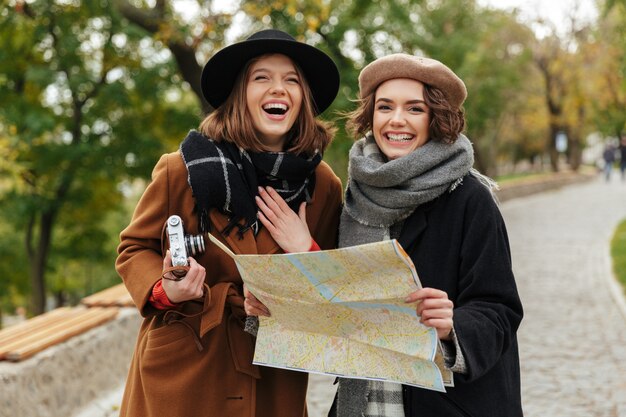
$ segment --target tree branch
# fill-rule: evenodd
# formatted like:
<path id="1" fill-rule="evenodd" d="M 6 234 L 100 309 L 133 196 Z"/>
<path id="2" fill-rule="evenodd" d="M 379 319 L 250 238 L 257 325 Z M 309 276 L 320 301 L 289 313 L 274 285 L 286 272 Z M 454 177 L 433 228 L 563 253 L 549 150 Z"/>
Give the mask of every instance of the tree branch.
<path id="1" fill-rule="evenodd" d="M 168 37 L 166 43 L 173 55 L 183 79 L 188 83 L 200 102 L 203 112 L 207 113 L 213 110 L 209 104 L 204 98 L 201 89 L 201 78 L 202 68 L 197 62 L 195 49 L 175 37 Z M 158 33 L 162 25 L 166 23 L 164 16 L 165 12 L 166 0 L 159 0 L 154 8 L 148 10 L 134 7 L 126 1 L 118 0 L 117 5 L 118 9 L 122 15 L 131 22 L 141 27 L 153 35 Z"/>

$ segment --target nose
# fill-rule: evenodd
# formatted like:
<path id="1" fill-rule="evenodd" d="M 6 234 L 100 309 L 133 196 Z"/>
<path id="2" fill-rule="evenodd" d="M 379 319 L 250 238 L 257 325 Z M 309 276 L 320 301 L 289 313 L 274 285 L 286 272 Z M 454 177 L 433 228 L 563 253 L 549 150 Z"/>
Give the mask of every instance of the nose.
<path id="1" fill-rule="evenodd" d="M 397 108 L 392 112 L 391 117 L 389 123 L 394 126 L 403 126 L 406 124 L 406 120 L 404 116 L 403 111 L 401 108 Z"/>
<path id="2" fill-rule="evenodd" d="M 270 93 L 274 95 L 284 95 L 286 91 L 284 84 L 281 80 L 274 80 L 271 86 Z"/>

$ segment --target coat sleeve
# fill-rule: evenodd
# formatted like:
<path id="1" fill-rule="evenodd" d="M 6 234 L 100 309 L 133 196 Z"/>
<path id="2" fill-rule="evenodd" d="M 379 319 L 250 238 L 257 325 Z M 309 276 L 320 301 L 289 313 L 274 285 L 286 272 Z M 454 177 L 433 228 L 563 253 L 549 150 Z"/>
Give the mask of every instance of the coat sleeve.
<path id="1" fill-rule="evenodd" d="M 161 277 L 163 262 L 161 250 L 161 237 L 164 223 L 167 219 L 169 196 L 168 155 L 163 155 L 158 162 L 152 172 L 152 180 L 144 192 L 136 207 L 130 223 L 120 234 L 120 243 L 118 247 L 118 257 L 116 261 L 116 270 L 123 280 L 134 302 L 143 316 L 148 316 L 159 312 L 148 301 L 154 285 Z"/>
<path id="2" fill-rule="evenodd" d="M 464 213 L 464 237 L 462 242 L 458 292 L 455 302 L 454 325 L 467 366 L 468 373 L 459 377 L 467 382 L 477 379 L 489 371 L 516 342 L 516 333 L 523 316 L 523 311 L 512 269 L 510 250 L 506 228 L 496 203 L 484 187 L 481 192 L 473 194 L 469 200 Z"/>

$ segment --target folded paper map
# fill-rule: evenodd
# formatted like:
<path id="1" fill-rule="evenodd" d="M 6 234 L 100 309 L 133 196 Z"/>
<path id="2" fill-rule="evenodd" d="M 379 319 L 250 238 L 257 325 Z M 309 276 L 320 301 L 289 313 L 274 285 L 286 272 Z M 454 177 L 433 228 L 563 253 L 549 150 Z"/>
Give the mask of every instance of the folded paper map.
<path id="1" fill-rule="evenodd" d="M 236 255 L 214 237 L 208 237 L 233 258 L 247 287 L 271 311 L 271 317 L 260 317 L 260 326 L 255 347 L 254 364 L 355 378 L 392 381 L 444 392 L 444 386 L 452 386 L 452 373 L 444 367 L 441 349 L 435 330 L 420 323 L 415 311 L 415 304 L 406 304 L 404 300 L 408 294 L 421 287 L 414 265 L 397 240 L 391 240 L 333 250 L 273 255 Z"/>

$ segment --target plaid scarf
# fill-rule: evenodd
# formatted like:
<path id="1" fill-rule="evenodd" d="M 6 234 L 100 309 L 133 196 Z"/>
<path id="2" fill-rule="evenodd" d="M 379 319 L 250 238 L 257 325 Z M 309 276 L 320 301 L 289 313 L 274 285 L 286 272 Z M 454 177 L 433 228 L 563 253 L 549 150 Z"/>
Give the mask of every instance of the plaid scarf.
<path id="1" fill-rule="evenodd" d="M 329 414 L 329 417 L 352 417 L 356 416 L 367 417 L 405 417 L 404 408 L 402 384 L 384 381 L 357 379 L 339 378 L 339 383 L 336 398 L 335 406 Z"/>
<path id="2" fill-rule="evenodd" d="M 380 381 L 368 381 L 369 389 L 368 402 L 366 410 L 364 414 L 365 417 L 405 417 L 403 399 L 402 384 Z"/>
<path id="3" fill-rule="evenodd" d="M 208 211 L 214 207 L 229 217 L 229 223 L 222 233 L 227 236 L 236 225 L 240 239 L 250 227 L 258 234 L 260 224 L 257 220 L 257 208 L 255 197 L 258 193 L 258 186 L 272 186 L 296 213 L 301 203 L 310 200 L 315 187 L 315 170 L 323 157 L 318 151 L 310 157 L 284 152 L 265 152 L 257 153 L 238 148 L 235 144 L 225 141 L 217 142 L 196 131 L 191 131 L 181 144 L 180 150 L 189 174 L 188 180 L 194 196 L 199 217 L 200 233 L 209 232 Z"/>

